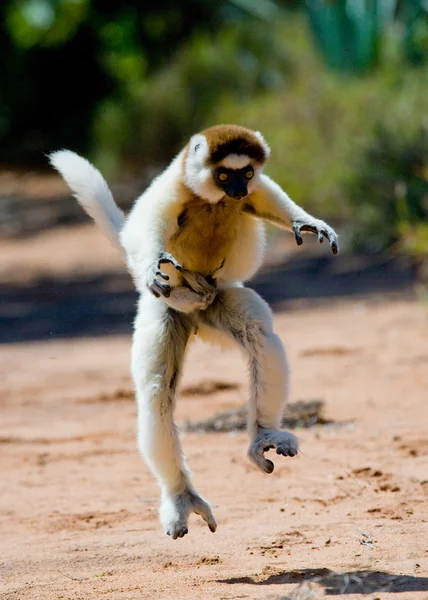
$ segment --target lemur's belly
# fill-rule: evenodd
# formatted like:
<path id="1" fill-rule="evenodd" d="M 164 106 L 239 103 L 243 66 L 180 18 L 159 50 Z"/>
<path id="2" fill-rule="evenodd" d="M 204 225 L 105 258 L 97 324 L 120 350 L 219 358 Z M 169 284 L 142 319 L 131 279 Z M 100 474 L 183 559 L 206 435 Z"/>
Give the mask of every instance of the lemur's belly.
<path id="1" fill-rule="evenodd" d="M 258 267 L 262 256 L 264 238 L 260 223 L 250 216 L 242 212 L 242 205 L 239 201 L 226 199 L 215 204 L 200 204 L 200 200 L 187 203 L 178 217 L 177 228 L 166 245 L 168 250 L 186 269 L 196 271 L 205 275 L 217 275 L 222 281 L 239 281 L 244 280 L 251 276 Z"/>

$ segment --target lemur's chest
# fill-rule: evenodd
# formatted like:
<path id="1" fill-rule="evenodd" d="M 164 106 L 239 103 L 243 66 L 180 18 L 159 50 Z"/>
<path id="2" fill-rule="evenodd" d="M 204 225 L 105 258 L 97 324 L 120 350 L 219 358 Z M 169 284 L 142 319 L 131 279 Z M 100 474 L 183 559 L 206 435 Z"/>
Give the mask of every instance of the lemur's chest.
<path id="1" fill-rule="evenodd" d="M 207 274 L 212 274 L 219 268 L 239 236 L 242 208 L 239 202 L 227 199 L 214 204 L 207 203 L 201 204 L 200 200 L 186 203 L 179 214 L 177 220 L 177 227 L 168 244 L 169 250 L 185 268 Z"/>

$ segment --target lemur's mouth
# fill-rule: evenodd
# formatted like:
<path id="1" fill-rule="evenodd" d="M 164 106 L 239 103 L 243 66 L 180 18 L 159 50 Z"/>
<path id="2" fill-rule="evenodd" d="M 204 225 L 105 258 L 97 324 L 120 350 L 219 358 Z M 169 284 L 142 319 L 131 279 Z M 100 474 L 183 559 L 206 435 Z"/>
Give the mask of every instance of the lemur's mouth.
<path id="1" fill-rule="evenodd" d="M 247 196 L 249 194 L 239 195 L 235 194 L 235 195 L 228 194 L 228 197 L 235 200 L 241 200 Z"/>

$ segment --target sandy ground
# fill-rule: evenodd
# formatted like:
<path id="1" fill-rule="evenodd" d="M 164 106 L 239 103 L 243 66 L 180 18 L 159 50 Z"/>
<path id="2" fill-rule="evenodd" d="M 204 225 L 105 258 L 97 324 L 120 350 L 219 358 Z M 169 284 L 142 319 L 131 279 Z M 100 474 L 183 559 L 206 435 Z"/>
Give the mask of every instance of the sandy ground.
<path id="1" fill-rule="evenodd" d="M 82 600 L 93 599 L 120 600 L 212 599 L 315 598 L 336 594 L 351 598 L 415 600 L 428 599 L 428 321 L 421 305 L 412 299 L 351 298 L 286 310 L 275 315 L 276 329 L 286 344 L 292 369 L 291 400 L 325 400 L 326 414 L 335 424 L 298 431 L 302 452 L 293 460 L 275 456 L 275 472 L 264 476 L 246 458 L 248 440 L 245 434 L 187 434 L 182 440 L 197 490 L 213 503 L 219 526 L 214 536 L 197 516 L 191 516 L 189 536 L 175 542 L 162 532 L 157 518 L 158 488 L 137 451 L 135 442 L 136 412 L 129 375 L 129 335 L 47 340 L 0 345 L 1 465 L 0 492 L 0 597 L 4 599 Z M 246 368 L 240 354 L 194 345 L 187 359 L 176 412 L 178 422 L 208 417 L 216 411 L 241 405 L 247 398 Z M 51 250 L 52 235 L 43 247 L 43 236 L 31 256 L 41 269 L 57 269 L 61 274 L 85 262 L 81 243 L 70 248 L 68 265 Z M 10 261 L 2 267 L 4 275 L 28 264 L 28 253 L 8 241 Z M 228 389 L 207 394 L 207 382 L 230 382 Z M 197 396 L 186 391 L 196 386 L 202 390 Z"/>

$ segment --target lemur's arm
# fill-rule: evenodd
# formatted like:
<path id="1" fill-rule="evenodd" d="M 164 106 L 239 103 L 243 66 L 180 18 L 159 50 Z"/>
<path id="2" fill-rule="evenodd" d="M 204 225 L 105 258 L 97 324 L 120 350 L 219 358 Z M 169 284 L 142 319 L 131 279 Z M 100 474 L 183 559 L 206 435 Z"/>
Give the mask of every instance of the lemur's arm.
<path id="1" fill-rule="evenodd" d="M 137 201 L 120 233 L 120 242 L 126 252 L 128 265 L 140 292 L 147 288 L 157 297 L 161 296 L 168 305 L 180 312 L 186 313 L 204 309 L 213 301 L 216 294 L 215 284 L 209 281 L 202 275 L 185 269 L 165 248 L 166 242 L 176 226 L 181 204 L 177 199 L 177 177 L 175 172 L 176 164 L 172 163 L 168 169 L 156 180 Z M 171 281 L 163 266 L 169 262 L 180 274 L 179 283 L 173 283 L 175 276 Z"/>
<path id="2" fill-rule="evenodd" d="M 260 174 L 260 185 L 251 195 L 246 203 L 245 207 L 245 211 L 257 217 L 270 222 L 280 227 L 293 231 L 298 245 L 303 243 L 301 233 L 306 231 L 317 234 L 319 242 L 323 242 L 324 237 L 329 241 L 333 254 L 337 254 L 339 250 L 338 241 L 338 236 L 334 230 L 325 222 L 312 216 L 294 202 L 289 197 L 276 182 L 271 179 L 265 174 Z"/>
<path id="3" fill-rule="evenodd" d="M 148 287 L 155 296 L 169 297 L 171 287 L 167 282 L 169 277 L 162 273 L 162 264 L 170 263 L 177 269 L 181 271 L 181 267 L 174 258 L 165 251 L 164 242 L 167 230 L 168 221 L 165 215 L 165 208 L 160 200 L 158 204 L 150 189 L 137 200 L 136 204 L 128 217 L 124 226 L 120 233 L 120 242 L 126 252 L 128 265 L 139 290 Z"/>

